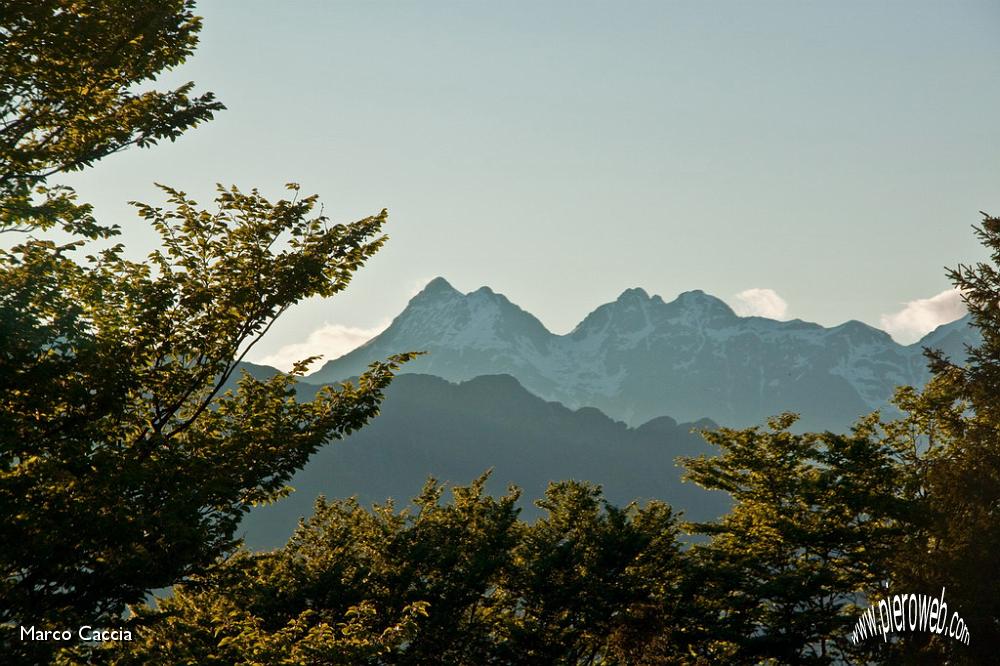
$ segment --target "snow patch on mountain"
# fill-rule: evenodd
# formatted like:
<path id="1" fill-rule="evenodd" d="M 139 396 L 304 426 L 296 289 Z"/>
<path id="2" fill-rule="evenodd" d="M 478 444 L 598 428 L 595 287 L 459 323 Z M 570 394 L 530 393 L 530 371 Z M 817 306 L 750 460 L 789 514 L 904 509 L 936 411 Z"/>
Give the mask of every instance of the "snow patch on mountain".
<path id="1" fill-rule="evenodd" d="M 802 412 L 803 422 L 816 427 L 845 427 L 868 410 L 886 408 L 897 384 L 921 385 L 927 379 L 922 346 L 941 344 L 951 355 L 959 355 L 976 334 L 965 319 L 940 327 L 915 345 L 899 345 L 886 333 L 855 320 L 830 329 L 802 320 L 779 321 L 758 316 L 740 317 L 724 302 L 700 290 L 684 292 L 670 303 L 640 288 L 626 289 L 615 301 L 599 306 L 566 335 L 551 334 L 537 318 L 486 287 L 464 295 L 439 277 L 418 293 L 382 334 L 357 349 L 329 363 L 308 378 L 312 383 L 338 381 L 361 373 L 370 362 L 401 351 L 425 350 L 429 353 L 406 365 L 403 371 L 432 373 L 455 382 L 481 375 L 509 373 L 536 395 L 574 407 L 594 406 L 615 418 L 637 423 L 665 414 L 687 421 L 707 417 L 721 423 L 737 425 L 756 423 L 783 410 Z"/>

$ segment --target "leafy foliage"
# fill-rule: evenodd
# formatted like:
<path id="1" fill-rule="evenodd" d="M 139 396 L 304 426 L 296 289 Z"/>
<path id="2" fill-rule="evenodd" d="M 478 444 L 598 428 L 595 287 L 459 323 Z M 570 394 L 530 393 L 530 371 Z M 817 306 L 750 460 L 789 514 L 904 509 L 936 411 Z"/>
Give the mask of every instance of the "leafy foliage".
<path id="1" fill-rule="evenodd" d="M 861 420 L 850 434 L 816 433 L 796 434 L 790 431 L 796 416 L 788 414 L 771 420 L 769 430 L 758 429 L 705 431 L 704 436 L 721 449 L 721 456 L 686 460 L 689 478 L 704 487 L 728 491 L 734 498 L 733 510 L 717 522 L 692 525 L 693 531 L 712 537 L 708 543 L 696 545 L 691 554 L 705 570 L 702 603 L 723 619 L 705 646 L 706 654 L 731 663 L 839 663 L 859 655 L 848 634 L 858 615 L 857 603 L 867 591 L 876 591 L 888 575 L 889 560 L 911 506 L 897 491 L 898 461 L 895 449 L 880 430 L 876 414 Z"/>
<path id="2" fill-rule="evenodd" d="M 43 662 L 54 645 L 21 641 L 12 627 L 117 626 L 127 605 L 142 601 L 149 592 L 200 574 L 235 547 L 235 526 L 250 506 L 282 496 L 286 481 L 323 442 L 348 435 L 374 416 L 395 368 L 410 357 L 404 354 L 373 365 L 356 383 L 324 388 L 309 402 L 296 400 L 295 377 L 305 371 L 306 359 L 292 373 L 263 380 L 233 376 L 240 361 L 280 315 L 304 297 L 336 295 L 384 242 L 385 211 L 351 224 L 334 224 L 316 211 L 317 198 L 298 196 L 271 202 L 259 193 L 220 188 L 214 211 L 202 210 L 182 193 L 164 186 L 165 207 L 136 204 L 140 214 L 159 234 L 163 244 L 142 263 L 128 260 L 120 243 L 80 258 L 90 239 L 114 237 L 118 230 L 99 224 L 71 190 L 46 184 L 51 175 L 83 168 L 123 148 L 173 139 L 222 108 L 210 94 L 191 98 L 191 83 L 169 92 L 139 91 L 137 87 L 183 61 L 192 52 L 200 25 L 188 0 L 126 2 L 107 0 L 96 2 L 6 2 L 0 10 L 0 230 L 32 232 L 23 243 L 0 251 L 0 548 L 0 644 L 6 661 Z M 62 245 L 34 235 L 57 224 L 76 239 Z"/>
<path id="3" fill-rule="evenodd" d="M 910 537 L 901 545 L 894 569 L 901 586 L 929 592 L 946 588 L 949 607 L 958 611 L 970 628 L 971 640 L 968 646 L 943 636 L 916 635 L 904 643 L 900 652 L 910 663 L 987 663 L 994 660 L 1000 645 L 1000 587 L 994 574 L 1000 547 L 1000 342 L 1000 219 L 986 214 L 977 234 L 991 254 L 991 262 L 960 266 L 948 272 L 951 280 L 962 292 L 974 324 L 982 335 L 982 344 L 968 351 L 968 363 L 960 366 L 932 349 L 927 354 L 935 376 L 924 389 L 901 388 L 896 402 L 908 412 L 908 418 L 900 424 L 900 439 L 909 443 L 912 492 L 919 502 L 919 511 L 909 530 Z"/>
<path id="4" fill-rule="evenodd" d="M 303 524 L 285 547 L 270 553 L 238 553 L 210 578 L 185 587 L 142 614 L 147 618 L 162 613 L 167 619 L 143 632 L 141 641 L 108 646 L 115 663 L 284 664 L 380 664 L 663 663 L 672 632 L 682 634 L 679 581 L 682 574 L 675 517 L 664 504 L 618 509 L 605 505 L 597 488 L 573 482 L 552 485 L 541 505 L 548 514 L 534 525 L 517 520 L 516 489 L 499 499 L 483 495 L 484 475 L 469 487 L 455 488 L 453 502 L 441 505 L 442 487 L 431 481 L 409 509 L 397 512 L 391 503 L 368 511 L 352 500 L 317 503 L 315 515 Z"/>
<path id="5" fill-rule="evenodd" d="M 79 263 L 69 259 L 70 249 L 35 239 L 0 255 L 0 325 L 3 339 L 0 474 L 0 540 L 9 545 L 0 552 L 2 622 L 59 622 L 111 620 L 151 589 L 166 586 L 197 572 L 233 547 L 234 527 L 251 505 L 279 497 L 287 480 L 326 439 L 347 435 L 376 414 L 382 394 L 402 356 L 374 365 L 356 386 L 326 387 L 310 402 L 296 401 L 293 376 L 279 375 L 262 382 L 244 374 L 235 388 L 225 388 L 242 357 L 288 306 L 310 295 L 332 295 L 346 287 L 353 272 L 382 245 L 385 213 L 347 225 L 329 225 L 323 216 L 311 216 L 315 197 L 269 202 L 256 192 L 220 191 L 217 212 L 201 211 L 180 193 L 168 189 L 172 208 L 139 207 L 161 235 L 165 246 L 143 264 L 126 260 L 119 245 Z"/>
<path id="6" fill-rule="evenodd" d="M 59 224 L 72 232 L 92 236 L 113 234 L 113 229 L 96 224 L 86 207 L 77 206 L 69 189 L 45 185 L 47 178 L 57 173 L 82 169 L 104 157 L 132 145 L 150 146 L 164 139 L 172 140 L 224 108 L 210 93 L 192 97 L 192 82 L 170 91 L 139 90 L 139 86 L 182 63 L 194 50 L 201 23 L 192 13 L 194 0 L 101 0 L 86 3 L 69 0 L 7 0 L 0 9 L 0 230 L 27 230 Z"/>
<path id="7" fill-rule="evenodd" d="M 993 661 L 1000 643 L 1000 590 L 989 573 L 995 566 L 1000 543 L 1000 276 L 1000 219 L 987 216 L 977 234 L 991 252 L 992 263 L 959 266 L 948 274 L 963 296 L 984 342 L 970 350 L 967 365 L 958 365 L 934 350 L 926 350 L 933 377 L 925 388 L 900 387 L 895 400 L 905 416 L 882 424 L 877 414 L 861 419 L 851 434 L 792 433 L 793 414 L 771 421 L 771 431 L 719 429 L 704 436 L 722 450 L 721 456 L 688 460 L 689 478 L 705 487 L 725 490 L 734 497 L 734 509 L 718 522 L 691 526 L 711 539 L 690 551 L 705 583 L 699 604 L 720 620 L 701 647 L 714 659 L 734 663 L 836 663 L 841 660 L 875 660 L 879 662 L 980 664 Z M 849 638 L 851 625 L 860 616 L 859 606 L 884 593 L 935 594 L 945 587 L 950 608 L 966 621 L 973 637 L 968 645 L 945 636 L 920 631 L 855 645 Z"/>

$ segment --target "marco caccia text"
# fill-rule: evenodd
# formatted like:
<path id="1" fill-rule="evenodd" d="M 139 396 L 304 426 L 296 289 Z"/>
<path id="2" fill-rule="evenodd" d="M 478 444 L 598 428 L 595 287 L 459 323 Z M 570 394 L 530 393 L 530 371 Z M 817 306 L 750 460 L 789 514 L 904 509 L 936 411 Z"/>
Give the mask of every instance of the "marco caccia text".
<path id="1" fill-rule="evenodd" d="M 128 641 L 133 640 L 131 631 L 123 628 L 95 628 L 85 624 L 75 631 L 68 629 L 37 629 L 33 626 L 28 627 L 20 626 L 20 640 L 25 641 L 72 641 L 77 640 L 85 642 Z"/>

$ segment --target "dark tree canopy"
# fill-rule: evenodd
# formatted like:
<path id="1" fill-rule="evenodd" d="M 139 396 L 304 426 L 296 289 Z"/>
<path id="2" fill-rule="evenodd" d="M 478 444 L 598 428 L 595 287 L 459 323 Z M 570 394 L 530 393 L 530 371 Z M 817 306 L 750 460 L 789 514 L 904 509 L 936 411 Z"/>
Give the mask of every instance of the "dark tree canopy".
<path id="1" fill-rule="evenodd" d="M 718 521 L 688 526 L 711 540 L 695 545 L 689 554 L 702 572 L 701 605 L 720 621 L 702 647 L 712 661 L 737 664 L 778 663 L 826 664 L 863 662 L 876 645 L 854 645 L 848 635 L 859 613 L 859 600 L 878 589 L 888 575 L 890 563 L 912 504 L 895 492 L 901 465 L 893 442 L 881 428 L 876 415 L 860 420 L 850 434 L 791 432 L 796 416 L 788 414 L 771 420 L 768 428 L 720 429 L 703 433 L 707 440 L 718 446 L 721 455 L 684 460 L 689 479 L 704 487 L 729 492 L 735 501 L 732 510 Z"/>
<path id="2" fill-rule="evenodd" d="M 384 390 L 405 353 L 376 364 L 355 384 L 324 388 L 309 403 L 295 399 L 295 377 L 306 365 L 262 381 L 238 372 L 239 361 L 282 313 L 305 297 L 334 295 L 347 287 L 353 274 L 384 244 L 385 211 L 351 224 L 335 224 L 318 212 L 316 196 L 301 197 L 293 184 L 291 197 L 272 202 L 257 192 L 220 187 L 214 208 L 204 211 L 182 193 L 163 186 L 165 206 L 136 205 L 141 218 L 159 234 L 162 246 L 143 261 L 129 260 L 121 244 L 86 253 L 92 239 L 113 236 L 117 230 L 99 224 L 72 191 L 46 185 L 51 175 L 82 168 L 117 150 L 176 137 L 222 107 L 208 94 L 192 98 L 190 84 L 169 92 L 136 92 L 136 87 L 184 60 L 194 47 L 199 24 L 188 2 L 4 2 L 0 12 L 0 229 L 27 232 L 22 243 L 0 251 L 0 565 L 0 651 L 5 662 L 44 662 L 54 645 L 20 641 L 16 627 L 58 628 L 120 625 L 127 605 L 142 601 L 151 590 L 172 585 L 205 571 L 235 547 L 234 530 L 250 506 L 282 496 L 285 483 L 319 446 L 363 426 L 377 412 Z M 56 223 L 75 238 L 60 245 L 42 235 Z"/>
<path id="3" fill-rule="evenodd" d="M 946 587 L 949 607 L 958 610 L 972 632 L 969 646 L 945 637 L 918 635 L 901 647 L 901 653 L 911 663 L 941 663 L 972 664 L 991 663 L 1000 652 L 1000 580 L 995 574 L 1000 557 L 1000 218 L 983 213 L 984 219 L 975 231 L 990 255 L 990 260 L 970 265 L 962 264 L 947 272 L 954 285 L 962 290 L 973 324 L 982 335 L 982 343 L 968 350 L 968 361 L 962 365 L 932 349 L 927 353 L 934 376 L 924 389 L 902 388 L 896 400 L 909 413 L 900 430 L 911 444 L 909 462 L 911 492 L 919 499 L 919 507 L 895 563 L 895 573 L 901 587 L 930 592 Z"/>
<path id="4" fill-rule="evenodd" d="M 684 654 L 689 624 L 684 597 L 691 594 L 686 587 L 675 516 L 663 503 L 617 508 L 604 503 L 599 488 L 576 482 L 553 484 L 539 505 L 547 514 L 533 524 L 518 520 L 517 491 L 495 498 L 483 494 L 485 475 L 467 487 L 454 488 L 452 501 L 442 503 L 442 487 L 431 481 L 410 508 L 399 511 L 390 504 L 368 510 L 353 500 L 317 501 L 315 515 L 303 523 L 286 546 L 270 553 L 239 552 L 198 586 L 186 586 L 141 615 L 164 618 L 134 642 L 107 646 L 114 664 L 345 664 L 670 664 Z"/>
<path id="5" fill-rule="evenodd" d="M 109 622 L 152 589 L 167 586 L 205 568 L 233 547 L 232 535 L 240 518 L 253 504 L 277 498 L 290 477 L 328 438 L 345 436 L 375 415 L 393 368 L 405 355 L 377 365 L 354 386 L 326 387 L 310 403 L 295 400 L 294 378 L 283 373 L 262 382 L 245 374 L 234 389 L 224 390 L 243 355 L 283 311 L 306 296 L 335 294 L 347 286 L 352 274 L 382 245 L 385 213 L 347 225 L 329 225 L 324 217 L 311 215 L 315 197 L 268 202 L 257 192 L 221 191 L 216 211 L 201 211 L 179 193 L 171 191 L 168 209 L 140 208 L 144 216 L 161 232 L 164 248 L 142 264 L 126 260 L 119 245 L 79 263 L 70 259 L 73 250 L 35 239 L 0 255 L 0 401 L 0 573 L 0 619 L 4 624 Z"/>

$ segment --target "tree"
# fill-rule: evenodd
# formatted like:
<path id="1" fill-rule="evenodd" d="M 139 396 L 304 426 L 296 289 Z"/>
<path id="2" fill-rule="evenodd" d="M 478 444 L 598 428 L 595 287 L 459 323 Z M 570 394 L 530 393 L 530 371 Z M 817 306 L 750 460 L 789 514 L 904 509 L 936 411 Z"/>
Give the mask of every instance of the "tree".
<path id="1" fill-rule="evenodd" d="M 536 503 L 548 513 L 524 530 L 524 537 L 515 552 L 517 567 L 504 593 L 514 600 L 509 622 L 508 663 L 625 664 L 681 663 L 693 638 L 690 629 L 696 625 L 689 605 L 694 593 L 689 584 L 687 562 L 681 551 L 677 518 L 668 505 L 654 501 L 641 508 L 634 504 L 621 509 L 605 502 L 599 487 L 577 482 L 552 483 L 543 499 Z"/>
<path id="2" fill-rule="evenodd" d="M 233 547 L 232 533 L 250 505 L 278 498 L 287 479 L 329 438 L 345 436 L 375 415 L 392 370 L 406 355 L 375 366 L 356 386 L 324 387 L 312 402 L 296 402 L 293 376 L 280 374 L 263 382 L 245 374 L 234 390 L 223 390 L 244 355 L 285 309 L 309 295 L 329 296 L 346 287 L 353 272 L 380 247 L 384 214 L 347 225 L 327 225 L 324 217 L 310 217 L 315 197 L 271 203 L 256 192 L 244 194 L 235 189 L 221 192 L 216 212 L 200 211 L 179 192 L 169 191 L 173 209 L 141 208 L 143 214 L 161 233 L 165 249 L 154 252 L 147 264 L 127 261 L 118 245 L 78 265 L 50 241 L 32 241 L 0 255 L 0 329 L 3 340 L 0 475 L 0 568 L 3 574 L 1 620 L 7 624 L 93 623 L 114 621 L 128 603 L 139 602 L 150 589 L 171 585 L 201 570 Z"/>
<path id="3" fill-rule="evenodd" d="M 349 224 L 334 224 L 316 211 L 316 196 L 294 197 L 273 202 L 256 192 L 220 188 L 215 210 L 202 210 L 182 193 L 165 187 L 166 207 L 136 204 L 142 218 L 160 234 L 163 245 L 144 262 L 129 261 L 120 244 L 80 257 L 89 239 L 114 236 L 116 229 L 98 224 L 71 191 L 46 186 L 49 175 L 83 167 L 119 149 L 174 137 L 222 108 L 208 95 L 189 99 L 190 84 L 168 93 L 136 93 L 133 86 L 182 61 L 194 46 L 199 23 L 187 2 L 109 2 L 7 2 L 0 12 L 0 106 L 4 113 L 0 135 L 0 222 L 5 229 L 30 232 L 22 244 L 0 251 L 0 539 L 0 615 L 4 660 L 38 662 L 47 658 L 54 645 L 19 641 L 17 625 L 53 628 L 120 625 L 127 605 L 142 601 L 149 592 L 201 574 L 235 546 L 233 535 L 239 519 L 252 505 L 281 497 L 287 481 L 325 441 L 350 434 L 377 413 L 382 393 L 405 354 L 374 365 L 357 383 L 324 388 L 310 403 L 295 400 L 295 379 L 307 365 L 262 381 L 245 374 L 236 382 L 238 363 L 281 314 L 304 297 L 335 295 L 382 245 L 386 212 Z M 34 236 L 57 223 L 78 239 L 62 245 Z"/>
<path id="4" fill-rule="evenodd" d="M 313 516 L 301 524 L 286 546 L 272 553 L 239 552 L 199 585 L 179 588 L 156 609 L 148 608 L 143 613 L 163 613 L 169 619 L 141 633 L 141 641 L 115 646 L 122 664 L 162 663 L 243 664 L 487 663 L 498 637 L 493 633 L 498 615 L 493 593 L 511 564 L 511 551 L 521 527 L 517 522 L 516 490 L 499 499 L 483 495 L 484 476 L 467 488 L 454 488 L 454 502 L 441 506 L 443 488 L 431 480 L 413 503 L 412 510 L 396 511 L 391 502 L 368 511 L 353 499 L 328 502 L 319 497 Z"/>
<path id="5" fill-rule="evenodd" d="M 850 435 L 789 432 L 794 415 L 773 420 L 770 431 L 721 429 L 704 435 L 723 450 L 719 457 L 688 460 L 689 478 L 705 487 L 726 490 L 736 500 L 732 512 L 717 522 L 692 526 L 711 540 L 694 548 L 691 555 L 701 564 L 704 594 L 698 601 L 722 620 L 704 646 L 715 659 L 750 664 L 769 659 L 781 663 L 825 663 L 849 657 L 908 664 L 977 664 L 993 662 L 1000 646 L 1000 587 L 992 574 L 1000 547 L 1000 261 L 1000 219 L 987 215 L 977 233 L 991 254 L 991 261 L 959 266 L 947 273 L 961 293 L 983 342 L 967 349 L 968 360 L 949 359 L 934 349 L 925 350 L 933 376 L 924 388 L 900 387 L 894 400 L 904 416 L 885 424 L 875 414 L 861 420 Z M 969 644 L 928 631 L 908 632 L 855 645 L 846 638 L 864 605 L 879 596 L 914 593 L 936 596 L 946 589 L 949 614 L 958 613 L 972 633 Z"/>
<path id="6" fill-rule="evenodd" d="M 850 434 L 790 432 L 797 417 L 787 414 L 771 420 L 767 431 L 757 427 L 740 430 L 722 428 L 702 434 L 722 451 L 719 456 L 684 460 L 688 478 L 706 488 L 728 491 L 735 501 L 731 512 L 716 522 L 690 525 L 694 532 L 710 537 L 709 542 L 695 545 L 691 554 L 702 570 L 703 587 L 697 603 L 720 621 L 699 647 L 711 661 L 737 664 L 794 663 L 834 664 L 867 654 L 875 644 L 853 645 L 849 633 L 859 615 L 858 606 L 866 594 L 878 591 L 886 579 L 903 524 L 913 509 L 899 488 L 899 455 L 890 438 L 881 430 L 877 414 L 861 419 Z"/>
<path id="7" fill-rule="evenodd" d="M 969 350 L 966 362 L 948 358 L 936 350 L 926 350 L 933 376 L 922 390 L 907 388 L 897 394 L 897 404 L 908 413 L 899 425 L 899 439 L 909 443 L 912 492 L 920 507 L 894 562 L 894 575 L 901 589 L 931 593 L 945 588 L 950 610 L 959 613 L 972 633 L 968 646 L 946 636 L 919 634 L 907 637 L 899 650 L 909 663 L 990 663 L 1000 649 L 1000 584 L 994 574 L 1000 550 L 1000 272 L 1000 218 L 984 214 L 984 221 L 975 231 L 990 253 L 991 261 L 959 266 L 947 272 L 955 287 L 961 290 L 972 320 L 983 341 Z"/>
<path id="8" fill-rule="evenodd" d="M 183 586 L 146 613 L 163 613 L 168 619 L 143 631 L 137 641 L 106 646 L 117 664 L 251 664 L 255 663 L 322 664 L 637 664 L 684 663 L 686 607 L 682 602 L 684 571 L 675 518 L 664 504 L 618 509 L 605 504 L 598 488 L 575 482 L 552 484 L 540 504 L 549 514 L 532 525 L 518 520 L 517 489 L 497 499 L 483 494 L 485 475 L 467 487 L 454 489 L 451 503 L 441 504 L 442 487 L 431 481 L 409 509 L 397 512 L 391 503 L 366 510 L 353 500 L 318 501 L 314 516 L 303 523 L 285 547 L 271 553 L 239 552 L 199 585 Z"/>
<path id="9" fill-rule="evenodd" d="M 106 156 L 133 145 L 150 146 L 164 139 L 174 140 L 186 130 L 210 118 L 223 107 L 209 92 L 193 98 L 191 82 L 170 91 L 140 90 L 136 88 L 181 63 L 194 51 L 201 22 L 192 12 L 193 0 L 100 0 L 84 3 L 67 0 L 6 0 L 0 8 L 0 230 L 26 231 L 60 224 L 73 233 L 108 235 L 113 229 L 98 224 L 74 202 L 70 189 L 46 186 L 49 176 L 86 167 Z"/>

